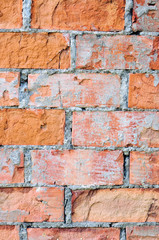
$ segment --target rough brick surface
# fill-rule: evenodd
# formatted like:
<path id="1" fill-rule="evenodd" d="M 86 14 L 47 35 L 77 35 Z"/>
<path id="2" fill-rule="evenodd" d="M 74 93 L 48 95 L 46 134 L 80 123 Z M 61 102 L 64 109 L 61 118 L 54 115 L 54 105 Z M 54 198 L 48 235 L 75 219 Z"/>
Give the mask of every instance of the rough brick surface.
<path id="1" fill-rule="evenodd" d="M 141 227 L 136 226 L 134 227 L 128 227 L 126 228 L 127 236 L 127 240 L 133 240 L 131 239 L 138 240 L 158 240 L 159 238 L 159 226 L 139 226 Z"/>
<path id="2" fill-rule="evenodd" d="M 64 136 L 65 115 L 63 110 L 36 110 L 14 109 L 5 109 L 0 111 L 0 144 L 3 145 L 54 145 L 63 144 Z"/>
<path id="3" fill-rule="evenodd" d="M 0 149 L 0 183 L 2 184 L 7 183 L 23 183 L 24 181 L 24 156 L 22 151 L 21 150 L 13 149 L 7 149 L 4 148 Z"/>
<path id="4" fill-rule="evenodd" d="M 9 72 L 0 72 L 0 106 L 14 106 L 19 105 L 19 91 L 20 79 L 20 75 L 19 73 Z"/>
<path id="5" fill-rule="evenodd" d="M 159 113 L 147 112 L 74 112 L 73 117 L 73 129 L 72 136 L 74 145 L 85 146 L 97 146 L 101 147 L 110 146 L 122 147 L 124 146 L 155 147 L 159 147 Z"/>
<path id="6" fill-rule="evenodd" d="M 30 98 L 29 105 L 39 107 L 94 107 L 96 106 L 103 107 L 107 106 L 108 107 L 112 106 L 119 107 L 120 103 L 120 80 L 119 76 L 115 75 L 107 74 L 92 74 L 85 73 L 81 74 L 55 74 L 51 76 L 44 74 L 43 75 L 35 74 L 29 75 L 28 82 L 28 86 L 30 94 Z"/>
<path id="7" fill-rule="evenodd" d="M 0 33 L 0 50 L 1 54 L 0 63 L 0 68 L 51 68 L 60 69 L 69 68 L 70 64 L 69 38 L 67 34 L 57 33 L 4 33 Z"/>
<path id="8" fill-rule="evenodd" d="M 92 222 L 159 222 L 159 211 L 158 213 L 159 205 L 159 189 L 102 189 L 100 190 L 87 190 L 83 191 L 79 190 L 73 192 L 73 198 L 72 202 L 73 206 L 72 209 L 73 213 L 72 214 L 72 218 L 73 222 L 91 221 Z"/>
<path id="9" fill-rule="evenodd" d="M 35 184 L 39 183 L 46 184 L 69 185 L 96 185 L 113 184 L 122 184 L 123 180 L 123 156 L 121 151 L 105 151 L 81 150 L 63 150 L 65 151 L 54 150 L 50 151 L 46 150 L 35 150 L 31 152 L 32 162 L 32 183 Z"/>
<path id="10" fill-rule="evenodd" d="M 114 1 L 106 0 L 100 0 L 102 1 L 94 0 L 90 1 L 80 0 L 79 1 L 73 0 L 62 1 L 56 0 L 57 1 L 47 0 L 34 0 L 32 6 L 32 22 L 31 24 L 32 28 L 52 29 L 81 30 L 98 30 L 103 31 L 124 30 L 124 20 L 125 0 L 112 0 Z"/>
<path id="11" fill-rule="evenodd" d="M 158 52 L 159 44 L 159 37 L 134 36 L 101 36 L 99 37 L 95 35 L 83 35 L 77 37 L 77 68 L 90 69 L 142 69 L 146 70 L 149 69 L 159 69 L 159 50 Z"/>
<path id="12" fill-rule="evenodd" d="M 129 93 L 128 106 L 131 107 L 135 108 L 152 109 L 159 109 L 159 74 L 145 74 L 139 73 L 137 74 L 130 74 L 129 85 Z"/>
<path id="13" fill-rule="evenodd" d="M 152 31 L 158 32 L 159 30 L 159 1 L 157 0 L 135 0 L 134 3 L 133 13 L 133 17 L 132 22 L 133 20 L 133 24 L 132 26 L 134 31 L 147 31 L 154 32 Z"/>
<path id="14" fill-rule="evenodd" d="M 130 157 L 130 183 L 135 184 L 159 184 L 159 152 L 150 153 L 140 152 L 131 152 Z"/>
<path id="15" fill-rule="evenodd" d="M 1 188 L 0 191 L 0 222 L 41 222 L 45 221 L 52 222 L 63 221 L 63 210 L 64 192 L 62 188 L 51 188 L 40 187 L 36 188 Z"/>
<path id="16" fill-rule="evenodd" d="M 0 15 L 0 28 L 4 29 L 15 28 L 20 28 L 22 25 L 22 0 L 1 0 Z"/>
<path id="17" fill-rule="evenodd" d="M 51 240 L 49 239 L 55 240 L 59 239 L 61 240 L 65 240 L 67 239 L 72 240 L 76 239 L 77 240 L 82 240 L 80 239 L 87 240 L 91 240 L 89 239 L 98 240 L 106 239 L 109 240 L 119 240 L 120 238 L 120 231 L 119 229 L 111 228 L 107 229 L 107 228 L 83 228 L 63 229 L 38 229 L 34 228 L 36 229 L 28 229 L 28 240 Z"/>
<path id="18" fill-rule="evenodd" d="M 10 240 L 20 240 L 19 235 L 19 227 L 17 226 L 0 226 L 0 239 L 3 240 L 7 240 L 5 239 Z"/>

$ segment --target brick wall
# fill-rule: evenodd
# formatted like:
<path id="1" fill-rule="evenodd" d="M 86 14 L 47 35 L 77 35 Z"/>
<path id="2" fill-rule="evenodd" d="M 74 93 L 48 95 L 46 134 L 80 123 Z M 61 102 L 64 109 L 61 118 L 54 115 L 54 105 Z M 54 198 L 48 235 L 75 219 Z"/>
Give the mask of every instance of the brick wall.
<path id="1" fill-rule="evenodd" d="M 159 240 L 159 0 L 22 0 L 2 0 L 0 10 L 0 163 L 0 240 L 103 240 Z"/>

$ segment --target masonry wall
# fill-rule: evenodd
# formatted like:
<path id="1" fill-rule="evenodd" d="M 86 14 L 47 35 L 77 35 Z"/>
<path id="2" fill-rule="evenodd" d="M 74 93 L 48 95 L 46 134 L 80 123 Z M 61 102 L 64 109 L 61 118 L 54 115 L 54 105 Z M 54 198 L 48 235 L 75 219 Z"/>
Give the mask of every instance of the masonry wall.
<path id="1" fill-rule="evenodd" d="M 159 1 L 154 0 L 35 0 L 1 0 L 0 13 L 0 240 L 62 240 L 66 239 L 75 240 L 138 240 L 159 239 Z"/>

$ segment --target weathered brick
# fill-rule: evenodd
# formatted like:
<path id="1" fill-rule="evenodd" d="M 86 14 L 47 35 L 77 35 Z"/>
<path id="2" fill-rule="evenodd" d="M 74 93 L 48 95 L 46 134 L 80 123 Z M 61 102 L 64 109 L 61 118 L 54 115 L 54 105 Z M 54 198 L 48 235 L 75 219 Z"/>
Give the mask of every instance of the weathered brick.
<path id="1" fill-rule="evenodd" d="M 133 22 L 132 26 L 134 31 L 147 31 L 154 32 L 152 31 L 158 32 L 159 30 L 159 1 L 157 0 L 134 0 L 133 17 L 132 22 L 133 20 Z"/>
<path id="2" fill-rule="evenodd" d="M 81 150 L 65 150 L 61 151 L 57 150 L 35 150 L 31 151 L 32 165 L 32 183 L 35 184 L 39 183 L 44 184 L 70 185 L 94 185 L 115 184 L 119 185 L 123 183 L 123 156 L 121 151 L 105 151 Z"/>
<path id="3" fill-rule="evenodd" d="M 122 147 L 126 146 L 151 147 L 159 147 L 159 113 L 151 112 L 90 112 L 84 111 L 86 112 L 73 112 L 73 129 L 72 131 L 73 145 L 84 146 L 93 146 L 106 147 L 111 146 Z"/>
<path id="4" fill-rule="evenodd" d="M 0 63 L 0 68 L 51 68 L 60 69 L 69 68 L 70 64 L 69 38 L 68 34 L 56 33 L 8 33 L 0 33 L 0 50 L 1 54 Z"/>
<path id="5" fill-rule="evenodd" d="M 83 35 L 77 36 L 77 68 L 90 69 L 141 69 L 145 70 L 150 69 L 159 69 L 159 37 L 141 36 L 104 36 L 88 35 L 87 34 Z"/>
<path id="6" fill-rule="evenodd" d="M 22 151 L 21 150 L 13 149 L 8 149 L 2 148 L 4 149 L 0 149 L 0 183 L 6 184 L 13 183 L 23 183 L 24 181 L 24 156 Z"/>
<path id="7" fill-rule="evenodd" d="M 46 110 L 38 109 L 40 110 L 12 109 L 4 109 L 0 111 L 0 144 L 3 145 L 50 145 L 63 144 L 64 136 L 65 114 L 63 110 Z"/>
<path id="8" fill-rule="evenodd" d="M 20 77 L 20 73 L 12 72 L 0 72 L 0 106 L 14 106 L 19 105 L 19 93 Z"/>
<path id="9" fill-rule="evenodd" d="M 50 229 L 30 228 L 28 230 L 28 240 L 50 240 L 48 239 L 55 240 L 59 239 L 62 240 L 67 240 L 65 239 L 74 240 L 82 240 L 80 239 L 87 240 L 91 240 L 89 239 L 98 240 L 106 239 L 109 240 L 119 240 L 120 238 L 120 230 L 115 228 L 80 228 L 64 229 L 60 229 L 54 228 Z"/>
<path id="10" fill-rule="evenodd" d="M 159 184 L 159 152 L 150 153 L 140 152 L 131 152 L 130 157 L 130 183 L 133 184 Z"/>
<path id="11" fill-rule="evenodd" d="M 32 20 L 31 24 L 32 28 L 53 29 L 79 30 L 94 30 L 105 31 L 124 30 L 124 20 L 125 0 L 100 0 L 102 1 L 94 0 L 90 1 L 80 0 L 77 1 L 75 0 L 59 1 L 45 0 L 32 0 Z"/>
<path id="12" fill-rule="evenodd" d="M 0 28 L 3 29 L 16 28 L 20 28 L 22 25 L 22 0 L 1 0 L 0 18 Z"/>
<path id="13" fill-rule="evenodd" d="M 40 187 L 36 188 L 1 188 L 0 191 L 0 222 L 44 222 L 42 221 L 52 222 L 63 221 L 63 210 L 64 192 L 62 188 L 53 188 Z"/>
<path id="14" fill-rule="evenodd" d="M 51 76 L 44 74 L 38 75 L 40 74 L 33 74 L 29 75 L 28 80 L 28 86 L 30 94 L 30 98 L 29 105 L 34 106 L 41 107 L 61 107 L 59 106 L 68 107 L 94 107 L 96 106 L 103 107 L 107 106 L 108 107 L 112 106 L 119 107 L 120 103 L 120 80 L 119 76 L 110 74 L 95 74 L 84 73 L 80 74 L 55 74 Z"/>
<path id="15" fill-rule="evenodd" d="M 0 239 L 3 240 L 7 240 L 5 239 L 10 240 L 20 240 L 19 235 L 19 227 L 17 226 L 0 226 Z"/>
<path id="16" fill-rule="evenodd" d="M 153 109 L 159 109 L 159 74 L 146 74 L 138 73 L 136 74 L 130 74 L 129 85 L 129 93 L 128 106 L 131 107 L 136 108 Z"/>
<path id="17" fill-rule="evenodd" d="M 159 236 L 159 226 L 135 226 L 133 227 L 127 227 L 126 230 L 127 236 L 127 240 L 133 240 L 131 239 L 138 240 L 158 240 Z"/>
<path id="18" fill-rule="evenodd" d="M 80 222 L 84 221 L 97 222 L 159 222 L 159 189 L 101 189 L 99 190 L 87 190 L 83 191 L 81 190 L 73 191 L 72 206 L 72 218 L 73 222 Z"/>

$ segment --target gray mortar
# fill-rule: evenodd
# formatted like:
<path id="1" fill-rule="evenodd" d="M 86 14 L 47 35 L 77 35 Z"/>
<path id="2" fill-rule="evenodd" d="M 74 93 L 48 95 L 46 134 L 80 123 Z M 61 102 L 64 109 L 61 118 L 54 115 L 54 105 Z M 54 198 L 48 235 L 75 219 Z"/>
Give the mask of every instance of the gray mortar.
<path id="1" fill-rule="evenodd" d="M 120 231 L 120 240 L 126 240 L 126 229 L 124 228 L 123 227 Z"/>
<path id="2" fill-rule="evenodd" d="M 76 66 L 76 35 L 74 34 L 70 34 L 70 38 L 71 44 L 70 42 L 71 54 L 71 66 L 72 70 L 75 70 Z"/>
<path id="3" fill-rule="evenodd" d="M 21 224 L 19 228 L 19 237 L 20 239 L 18 240 L 27 240 L 27 229 L 25 225 L 26 224 Z"/>
<path id="4" fill-rule="evenodd" d="M 29 183 L 31 182 L 32 178 L 32 164 L 30 151 L 25 149 L 24 152 L 24 160 L 25 172 L 24 177 L 25 175 L 24 180 L 24 182 L 28 184 Z"/>
<path id="5" fill-rule="evenodd" d="M 127 34 L 131 34 L 133 32 L 132 29 L 132 14 L 133 4 L 133 0 L 126 0 L 125 11 L 125 31 Z"/>
<path id="6" fill-rule="evenodd" d="M 24 108 L 28 107 L 29 96 L 28 91 L 28 75 L 26 74 L 27 73 L 22 71 L 20 75 L 20 80 L 19 95 L 19 108 Z"/>
<path id="7" fill-rule="evenodd" d="M 123 179 L 123 183 L 124 187 L 128 187 L 129 185 L 129 172 L 130 158 L 130 153 L 129 156 L 127 152 L 125 156 L 124 154 L 124 170 Z"/>
<path id="8" fill-rule="evenodd" d="M 72 208 L 71 204 L 72 194 L 71 189 L 70 189 L 67 187 L 65 187 L 65 198 L 64 202 L 65 208 L 64 212 L 65 214 L 65 223 L 67 224 L 71 224 L 72 220 Z"/>
<path id="9" fill-rule="evenodd" d="M 23 28 L 21 28 L 25 31 L 30 29 L 31 15 L 31 8 L 32 0 L 23 0 L 23 8 L 22 12 L 23 20 Z"/>
<path id="10" fill-rule="evenodd" d="M 129 73 L 127 73 L 123 71 L 122 75 L 121 76 L 121 80 L 120 95 L 120 106 L 122 110 L 127 110 L 128 108 L 128 96 L 129 80 Z"/>
<path id="11" fill-rule="evenodd" d="M 66 149 L 72 149 L 72 111 L 66 110 L 65 113 L 65 132 L 64 145 Z"/>

